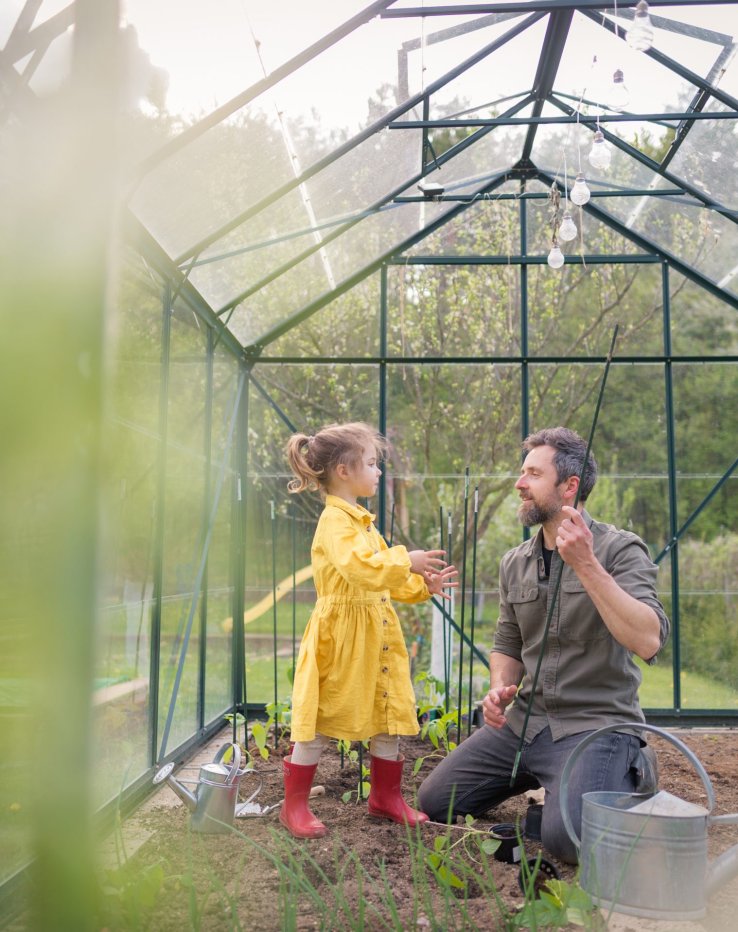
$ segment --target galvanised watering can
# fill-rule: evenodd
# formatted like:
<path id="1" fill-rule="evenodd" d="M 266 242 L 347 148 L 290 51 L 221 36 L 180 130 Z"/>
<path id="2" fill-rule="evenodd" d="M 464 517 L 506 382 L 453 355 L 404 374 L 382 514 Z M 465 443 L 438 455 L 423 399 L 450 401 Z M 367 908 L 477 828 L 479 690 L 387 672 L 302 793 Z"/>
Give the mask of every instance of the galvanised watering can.
<path id="1" fill-rule="evenodd" d="M 249 768 L 239 769 L 241 761 L 241 749 L 237 743 L 226 743 L 218 751 L 213 762 L 201 765 L 198 781 L 180 781 L 171 775 L 175 765 L 172 761 L 162 767 L 153 778 L 154 785 L 166 781 L 191 810 L 191 829 L 196 832 L 215 834 L 228 832 L 233 823 L 238 795 L 240 778 L 246 774 L 255 772 Z M 183 783 L 196 783 L 195 795 L 186 789 Z M 261 781 L 257 788 L 247 803 L 258 793 L 261 786 Z M 230 766 L 223 763 L 224 758 L 231 760 Z M 230 749 L 231 755 L 227 756 Z"/>
<path id="2" fill-rule="evenodd" d="M 712 823 L 738 823 L 738 814 L 711 816 L 716 800 L 709 777 L 694 753 L 671 734 L 655 726 L 636 722 L 609 725 L 591 733 L 578 744 L 566 762 L 561 778 L 560 803 L 564 825 L 578 852 L 580 865 L 580 883 L 597 905 L 628 914 L 659 919 L 682 920 L 699 919 L 706 914 L 706 900 L 720 887 L 738 873 L 738 846 L 731 848 L 710 865 L 707 860 L 707 829 Z M 707 808 L 690 803 L 663 791 L 643 794 L 599 791 L 583 793 L 581 841 L 573 828 L 568 806 L 568 783 L 574 765 L 581 752 L 600 735 L 625 729 L 653 732 L 676 747 L 687 757 L 702 781 L 707 797 Z"/>

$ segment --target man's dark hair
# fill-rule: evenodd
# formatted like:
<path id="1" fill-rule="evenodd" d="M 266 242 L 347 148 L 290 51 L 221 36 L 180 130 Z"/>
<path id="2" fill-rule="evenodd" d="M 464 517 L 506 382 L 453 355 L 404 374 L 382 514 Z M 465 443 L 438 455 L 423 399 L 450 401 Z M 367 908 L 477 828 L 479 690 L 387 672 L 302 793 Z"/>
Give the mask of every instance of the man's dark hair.
<path id="1" fill-rule="evenodd" d="M 526 454 L 535 447 L 550 446 L 556 450 L 552 460 L 557 472 L 558 484 L 573 476 L 579 477 L 588 444 L 576 432 L 561 426 L 552 428 L 546 428 L 531 434 L 523 441 L 523 449 Z M 586 468 L 581 483 L 579 501 L 586 501 L 596 482 L 598 469 L 594 456 L 590 450 Z"/>

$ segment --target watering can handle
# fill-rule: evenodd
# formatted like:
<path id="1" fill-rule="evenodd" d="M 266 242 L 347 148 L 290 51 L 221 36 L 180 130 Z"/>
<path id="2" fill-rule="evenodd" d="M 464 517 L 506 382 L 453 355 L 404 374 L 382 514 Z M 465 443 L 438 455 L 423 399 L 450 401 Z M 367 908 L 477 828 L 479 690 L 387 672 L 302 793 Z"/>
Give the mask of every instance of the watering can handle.
<path id="1" fill-rule="evenodd" d="M 560 787 L 560 806 L 564 825 L 569 836 L 579 854 L 581 842 L 574 829 L 569 812 L 568 799 L 568 783 L 575 762 L 584 748 L 601 735 L 614 732 L 628 730 L 648 731 L 656 734 L 673 745 L 687 757 L 699 776 L 704 786 L 707 796 L 709 812 L 713 809 L 716 803 L 712 785 L 708 776 L 695 754 L 685 745 L 666 731 L 656 726 L 640 722 L 623 722 L 605 726 L 587 735 L 574 749 L 567 760 L 562 773 Z"/>
<path id="2" fill-rule="evenodd" d="M 233 762 L 227 778 L 227 783 L 232 785 L 237 775 L 241 761 L 241 747 L 236 743 L 226 743 L 218 751 L 214 759 L 214 763 L 220 763 L 229 749 L 233 749 Z"/>

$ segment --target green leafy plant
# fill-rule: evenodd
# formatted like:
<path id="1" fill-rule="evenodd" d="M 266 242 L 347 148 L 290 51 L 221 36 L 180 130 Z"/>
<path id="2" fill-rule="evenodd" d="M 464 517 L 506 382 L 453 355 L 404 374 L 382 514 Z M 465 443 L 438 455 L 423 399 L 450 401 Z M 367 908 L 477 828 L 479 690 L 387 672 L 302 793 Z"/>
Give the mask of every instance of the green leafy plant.
<path id="1" fill-rule="evenodd" d="M 417 758 L 413 768 L 413 775 L 417 774 L 425 761 L 430 758 L 447 756 L 457 745 L 451 736 L 456 734 L 459 717 L 459 709 L 451 708 L 447 713 L 444 709 L 442 694 L 437 690 L 441 682 L 429 673 L 424 671 L 417 675 L 414 680 L 416 686 L 422 686 L 423 692 L 418 704 L 418 715 L 421 722 L 420 738 L 430 741 L 434 749 L 430 754 Z"/>
<path id="2" fill-rule="evenodd" d="M 368 778 L 370 775 L 370 769 L 362 763 L 361 768 L 360 777 L 356 789 L 345 792 L 341 797 L 343 802 L 348 803 L 356 794 L 356 802 L 365 800 L 368 796 L 371 786 Z"/>
<path id="3" fill-rule="evenodd" d="M 532 928 L 565 928 L 573 925 L 596 929 L 594 914 L 595 908 L 590 896 L 578 883 L 555 879 L 550 879 L 539 886 L 538 867 L 537 863 L 531 870 L 523 865 L 526 902 L 516 917 L 521 925 Z"/>
<path id="4" fill-rule="evenodd" d="M 289 732 L 291 721 L 291 696 L 286 699 L 270 703 L 265 706 L 267 717 L 266 722 L 254 721 L 250 727 L 251 737 L 262 760 L 269 760 L 270 754 L 268 743 L 270 732 L 273 731 L 276 737 L 275 743 L 282 741 Z M 234 719 L 237 726 L 245 723 L 245 719 L 241 712 L 227 714 L 223 717 L 233 725 Z M 243 748 L 249 762 L 254 758 L 248 748 Z"/>

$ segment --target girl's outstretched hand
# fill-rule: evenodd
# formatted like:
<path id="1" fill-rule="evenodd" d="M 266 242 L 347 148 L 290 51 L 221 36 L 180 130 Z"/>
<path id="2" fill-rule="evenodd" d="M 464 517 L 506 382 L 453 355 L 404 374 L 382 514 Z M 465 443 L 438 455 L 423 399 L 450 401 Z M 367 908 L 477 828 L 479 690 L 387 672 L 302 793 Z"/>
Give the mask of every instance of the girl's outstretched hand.
<path id="1" fill-rule="evenodd" d="M 453 565 L 444 567 L 440 572 L 427 571 L 423 574 L 425 579 L 428 590 L 431 595 L 439 595 L 443 598 L 450 600 L 451 596 L 450 593 L 445 592 L 444 589 L 458 587 L 458 571 Z"/>
<path id="2" fill-rule="evenodd" d="M 436 573 L 446 566 L 446 562 L 443 558 L 446 552 L 442 550 L 415 550 L 409 552 L 411 572 L 421 575 L 424 575 L 429 572 Z"/>

